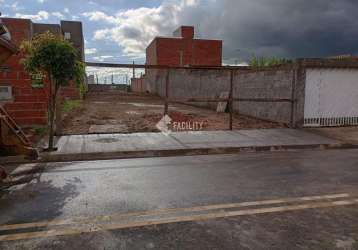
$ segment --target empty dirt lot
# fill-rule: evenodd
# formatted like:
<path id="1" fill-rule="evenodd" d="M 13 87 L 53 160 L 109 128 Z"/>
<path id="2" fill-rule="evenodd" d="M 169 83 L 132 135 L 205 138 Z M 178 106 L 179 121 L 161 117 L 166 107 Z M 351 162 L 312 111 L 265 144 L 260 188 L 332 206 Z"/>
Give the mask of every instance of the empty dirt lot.
<path id="1" fill-rule="evenodd" d="M 78 107 L 64 114 L 63 119 L 63 134 L 114 133 L 154 132 L 159 132 L 155 125 L 163 118 L 164 107 L 163 100 L 155 96 L 145 95 L 141 95 L 130 93 L 103 93 L 99 92 L 97 93 L 90 93 L 83 102 Z M 218 113 L 212 110 L 181 104 L 171 104 L 169 107 L 169 116 L 176 122 L 194 122 L 203 124 L 203 130 L 224 130 L 228 129 L 229 123 L 229 113 Z M 284 127 L 284 125 L 255 119 L 235 114 L 233 126 L 234 129 L 269 128 Z"/>

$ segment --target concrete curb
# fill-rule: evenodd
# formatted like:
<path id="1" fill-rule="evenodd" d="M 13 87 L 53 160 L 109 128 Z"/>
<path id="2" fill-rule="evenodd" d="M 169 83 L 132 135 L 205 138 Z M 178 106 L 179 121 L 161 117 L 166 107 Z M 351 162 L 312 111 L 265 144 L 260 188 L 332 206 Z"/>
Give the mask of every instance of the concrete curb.
<path id="1" fill-rule="evenodd" d="M 169 150 L 157 150 L 135 151 L 102 152 L 95 153 L 75 154 L 52 154 L 44 153 L 37 162 L 59 162 L 78 161 L 97 160 L 120 159 L 140 158 L 157 157 L 183 156 L 198 155 L 227 154 L 235 153 L 252 152 L 277 151 L 308 149 L 329 149 L 348 148 L 352 148 L 352 145 L 342 144 L 312 144 L 310 145 L 293 145 L 271 146 L 230 147 L 210 148 L 177 149 Z"/>
<path id="2" fill-rule="evenodd" d="M 36 163 L 59 162 L 88 161 L 102 160 L 119 159 L 147 158 L 154 157 L 188 156 L 199 155 L 231 154 L 251 152 L 249 153 L 259 152 L 271 152 L 295 150 L 305 150 L 309 149 L 316 150 L 343 149 L 353 149 L 358 148 L 358 145 L 339 143 L 334 144 L 312 144 L 302 145 L 260 146 L 238 147 L 201 148 L 185 149 L 156 150 L 136 151 L 99 152 L 80 154 L 58 154 L 44 153 L 40 154 L 40 158 L 37 160 L 29 160 L 22 157 L 0 158 L 0 164 L 15 164 Z"/>

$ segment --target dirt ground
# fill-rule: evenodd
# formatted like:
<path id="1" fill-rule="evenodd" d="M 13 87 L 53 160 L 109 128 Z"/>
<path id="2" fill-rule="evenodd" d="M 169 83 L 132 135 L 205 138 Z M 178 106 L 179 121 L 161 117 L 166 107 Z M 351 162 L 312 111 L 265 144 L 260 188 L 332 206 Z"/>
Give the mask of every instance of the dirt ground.
<path id="1" fill-rule="evenodd" d="M 79 107 L 63 115 L 63 134 L 81 134 L 112 133 L 154 132 L 159 132 L 155 125 L 163 118 L 164 106 L 163 101 L 158 97 L 146 95 L 139 95 L 131 93 L 111 94 L 93 93 L 88 95 Z M 180 122 L 203 123 L 203 130 L 224 130 L 229 128 L 229 113 L 218 113 L 212 110 L 181 104 L 171 104 L 169 107 L 169 116 L 176 122 Z M 271 128 L 284 127 L 285 125 L 260 120 L 235 114 L 234 116 L 233 129 Z"/>

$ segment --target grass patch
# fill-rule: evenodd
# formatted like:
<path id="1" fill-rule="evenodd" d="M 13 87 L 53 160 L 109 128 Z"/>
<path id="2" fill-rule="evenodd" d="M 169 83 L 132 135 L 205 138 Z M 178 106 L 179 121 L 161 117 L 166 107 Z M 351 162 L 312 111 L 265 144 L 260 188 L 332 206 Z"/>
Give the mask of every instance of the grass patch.
<path id="1" fill-rule="evenodd" d="M 71 112 L 71 111 L 80 107 L 82 103 L 82 100 L 68 100 L 64 102 L 62 109 L 62 111 L 66 113 Z"/>

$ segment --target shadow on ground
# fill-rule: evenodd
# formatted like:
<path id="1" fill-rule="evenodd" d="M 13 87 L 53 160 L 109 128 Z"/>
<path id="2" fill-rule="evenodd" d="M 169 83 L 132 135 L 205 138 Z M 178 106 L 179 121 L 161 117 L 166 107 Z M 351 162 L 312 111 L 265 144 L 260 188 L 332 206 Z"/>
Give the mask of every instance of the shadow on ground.
<path id="1" fill-rule="evenodd" d="M 0 199 L 0 224 L 11 224 L 46 220 L 50 220 L 59 217 L 62 213 L 62 209 L 66 204 L 68 202 L 79 195 L 77 188 L 81 181 L 75 177 L 74 178 L 65 180 L 62 186 L 54 185 L 51 180 L 41 180 L 41 174 L 35 174 L 29 183 L 12 187 L 5 192 L 3 194 Z"/>

